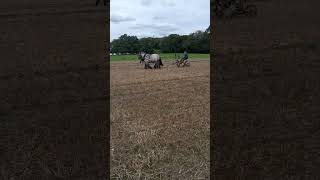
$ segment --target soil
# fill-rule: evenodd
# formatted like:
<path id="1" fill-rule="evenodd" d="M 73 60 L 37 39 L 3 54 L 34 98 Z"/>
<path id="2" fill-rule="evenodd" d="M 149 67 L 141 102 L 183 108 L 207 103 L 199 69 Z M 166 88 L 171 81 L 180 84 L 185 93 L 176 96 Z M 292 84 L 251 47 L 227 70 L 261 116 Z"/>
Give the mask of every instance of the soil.
<path id="1" fill-rule="evenodd" d="M 171 62 L 165 61 L 161 69 L 150 69 L 146 70 L 137 62 L 127 62 L 111 63 L 111 176 L 114 178 L 125 178 L 168 179 L 209 179 L 209 60 L 191 60 L 191 66 L 178 68 Z"/>

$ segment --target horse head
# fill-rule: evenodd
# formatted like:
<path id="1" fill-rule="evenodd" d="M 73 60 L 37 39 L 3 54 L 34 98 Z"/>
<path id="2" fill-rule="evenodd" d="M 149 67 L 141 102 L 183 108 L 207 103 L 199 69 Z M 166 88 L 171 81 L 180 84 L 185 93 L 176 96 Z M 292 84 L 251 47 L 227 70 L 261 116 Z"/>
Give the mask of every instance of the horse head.
<path id="1" fill-rule="evenodd" d="M 144 62 L 146 54 L 147 53 L 142 53 L 141 51 L 138 55 L 138 59 L 140 60 L 140 65 L 143 61 Z"/>
<path id="2" fill-rule="evenodd" d="M 140 59 L 140 65 L 143 60 L 143 58 L 140 51 L 139 54 L 137 54 L 139 61 Z"/>

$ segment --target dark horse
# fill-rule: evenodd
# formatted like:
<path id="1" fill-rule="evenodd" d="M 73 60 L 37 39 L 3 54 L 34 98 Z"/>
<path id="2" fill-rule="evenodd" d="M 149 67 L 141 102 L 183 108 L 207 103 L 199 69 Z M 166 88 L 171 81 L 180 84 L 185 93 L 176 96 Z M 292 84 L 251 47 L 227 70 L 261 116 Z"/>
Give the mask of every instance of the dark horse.
<path id="1" fill-rule="evenodd" d="M 160 55 L 156 54 L 151 54 L 141 53 L 141 51 L 138 55 L 139 60 L 140 58 L 140 63 L 144 62 L 145 64 L 145 69 L 152 69 L 152 66 L 151 68 L 150 64 L 154 64 L 154 69 L 160 68 L 159 69 L 163 66 L 163 65 Z"/>

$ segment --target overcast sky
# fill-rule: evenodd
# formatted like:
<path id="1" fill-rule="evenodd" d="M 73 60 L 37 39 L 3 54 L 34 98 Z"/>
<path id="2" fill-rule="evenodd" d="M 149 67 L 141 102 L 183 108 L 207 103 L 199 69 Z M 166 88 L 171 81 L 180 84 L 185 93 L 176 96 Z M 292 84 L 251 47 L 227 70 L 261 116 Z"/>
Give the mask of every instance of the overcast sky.
<path id="1" fill-rule="evenodd" d="M 124 34 L 135 35 L 139 38 L 144 37 L 162 37 L 171 34 L 189 34 L 197 30 L 204 30 L 210 25 L 210 0 L 111 0 L 110 6 L 111 10 L 110 22 L 111 30 L 111 41 Z"/>

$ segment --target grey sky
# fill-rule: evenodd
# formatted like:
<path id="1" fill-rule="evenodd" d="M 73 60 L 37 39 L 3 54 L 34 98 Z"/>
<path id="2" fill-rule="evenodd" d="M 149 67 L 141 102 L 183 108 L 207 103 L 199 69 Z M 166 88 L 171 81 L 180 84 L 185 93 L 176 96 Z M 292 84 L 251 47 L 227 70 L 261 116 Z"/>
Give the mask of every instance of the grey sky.
<path id="1" fill-rule="evenodd" d="M 176 34 L 189 34 L 197 30 L 204 30 L 210 25 L 210 0 L 111 0 L 110 6 L 111 12 L 110 20 L 111 32 L 111 40 L 117 38 L 123 34 L 134 35 L 141 37 L 160 37 L 175 33 Z"/>

